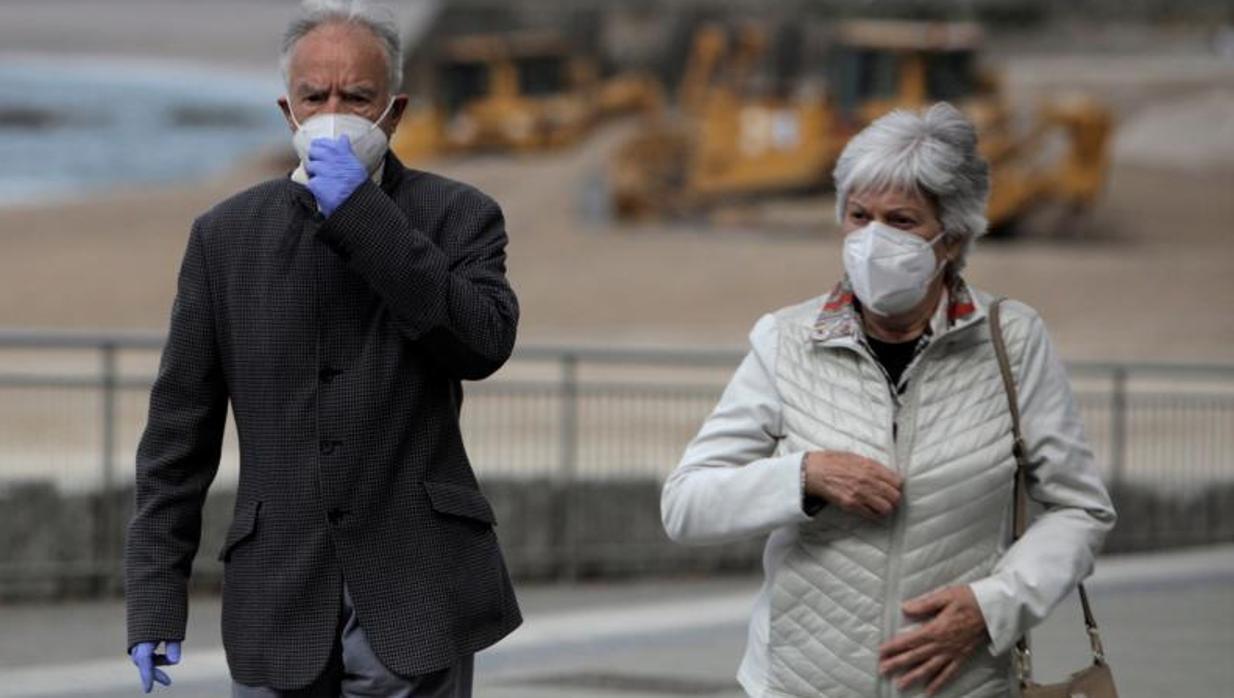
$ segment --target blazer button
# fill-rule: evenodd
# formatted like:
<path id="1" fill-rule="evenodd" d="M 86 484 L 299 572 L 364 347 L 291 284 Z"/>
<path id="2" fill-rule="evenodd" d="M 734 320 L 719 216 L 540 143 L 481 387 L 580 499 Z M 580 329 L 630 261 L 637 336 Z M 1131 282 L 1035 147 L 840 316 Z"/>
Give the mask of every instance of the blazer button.
<path id="1" fill-rule="evenodd" d="M 341 441 L 322 440 L 319 445 L 319 452 L 323 455 L 331 455 L 337 447 L 342 445 Z"/>
<path id="2" fill-rule="evenodd" d="M 338 525 L 344 518 L 350 514 L 350 510 L 335 508 L 333 508 L 327 511 L 327 520 L 332 525 Z"/>
<path id="3" fill-rule="evenodd" d="M 328 365 L 326 365 L 319 370 L 319 379 L 321 383 L 327 384 L 331 383 L 336 376 L 342 373 L 342 371 Z"/>

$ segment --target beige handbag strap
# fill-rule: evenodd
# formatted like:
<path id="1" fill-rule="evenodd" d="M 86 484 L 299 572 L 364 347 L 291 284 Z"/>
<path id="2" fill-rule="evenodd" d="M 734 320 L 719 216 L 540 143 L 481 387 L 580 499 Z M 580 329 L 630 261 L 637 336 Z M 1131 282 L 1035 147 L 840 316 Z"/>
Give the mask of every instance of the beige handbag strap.
<path id="1" fill-rule="evenodd" d="M 1026 448 L 1021 429 L 1017 390 L 1002 330 L 1000 309 L 1005 298 L 999 298 L 990 303 L 989 314 L 990 332 L 998 362 L 1012 420 L 1013 451 L 1017 464 L 1014 489 L 1013 542 L 1019 539 L 1027 528 L 1027 473 L 1028 469 Z M 1084 586 L 1081 582 L 1078 587 L 1084 618 L 1095 663 L 1104 664 L 1105 658 L 1097 624 Z M 1022 685 L 1031 680 L 1031 657 L 1026 634 L 1017 640 L 1017 672 Z"/>

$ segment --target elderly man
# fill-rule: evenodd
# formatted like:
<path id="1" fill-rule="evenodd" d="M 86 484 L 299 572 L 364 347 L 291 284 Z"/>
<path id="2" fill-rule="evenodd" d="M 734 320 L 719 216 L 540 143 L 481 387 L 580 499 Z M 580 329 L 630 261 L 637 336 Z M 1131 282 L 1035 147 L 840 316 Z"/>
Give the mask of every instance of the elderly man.
<path id="1" fill-rule="evenodd" d="M 288 93 L 280 101 L 302 164 L 291 177 L 266 182 L 223 202 L 194 222 L 181 270 L 170 329 L 137 459 L 137 507 L 126 540 L 128 645 L 146 691 L 171 680 L 159 666 L 178 663 L 187 616 L 187 584 L 199 540 L 202 503 L 217 468 L 229 401 L 239 433 L 241 466 L 234 518 L 218 558 L 226 562 L 222 627 L 235 696 L 470 696 L 472 655 L 510 633 L 522 620 L 494 533 L 494 514 L 478 487 L 463 446 L 458 419 L 462 398 L 460 381 L 483 379 L 503 365 L 514 345 L 518 303 L 505 277 L 505 235 L 501 211 L 491 199 L 469 186 L 405 167 L 387 151 L 388 138 L 404 110 L 398 33 L 387 21 L 356 3 L 317 2 L 307 6 L 285 36 L 282 58 Z"/>

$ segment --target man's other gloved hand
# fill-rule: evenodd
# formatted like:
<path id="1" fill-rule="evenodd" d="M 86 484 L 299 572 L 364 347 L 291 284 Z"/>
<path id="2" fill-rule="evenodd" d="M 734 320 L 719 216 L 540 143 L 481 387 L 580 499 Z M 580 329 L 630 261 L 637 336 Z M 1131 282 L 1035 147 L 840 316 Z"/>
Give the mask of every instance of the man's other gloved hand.
<path id="1" fill-rule="evenodd" d="M 347 136 L 343 135 L 336 139 L 320 138 L 313 141 L 309 149 L 309 161 L 304 165 L 309 178 L 307 186 L 316 198 L 319 207 L 324 215 L 329 216 L 361 185 L 368 176 L 366 169 L 354 154 Z"/>
<path id="2" fill-rule="evenodd" d="M 158 643 L 150 642 L 137 643 L 130 651 L 131 659 L 138 669 L 144 693 L 150 693 L 155 681 L 168 687 L 172 683 L 171 678 L 163 671 L 157 667 L 178 664 L 181 658 L 181 643 L 177 641 L 167 641 L 164 654 L 155 654 Z"/>

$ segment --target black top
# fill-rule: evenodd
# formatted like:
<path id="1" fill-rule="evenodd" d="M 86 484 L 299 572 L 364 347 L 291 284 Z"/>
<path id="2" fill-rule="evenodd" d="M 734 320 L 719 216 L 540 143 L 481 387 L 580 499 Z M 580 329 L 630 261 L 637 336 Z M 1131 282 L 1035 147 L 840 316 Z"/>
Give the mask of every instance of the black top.
<path id="1" fill-rule="evenodd" d="M 920 337 L 906 342 L 893 343 L 885 342 L 867 334 L 867 340 L 876 357 L 888 374 L 893 385 L 898 385 L 904 371 L 914 358 Z"/>

